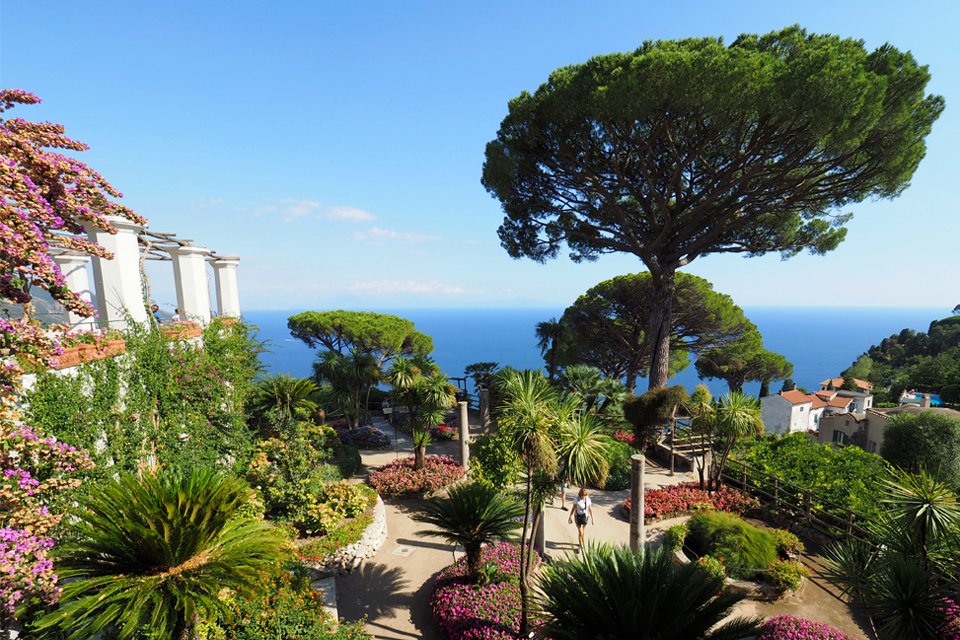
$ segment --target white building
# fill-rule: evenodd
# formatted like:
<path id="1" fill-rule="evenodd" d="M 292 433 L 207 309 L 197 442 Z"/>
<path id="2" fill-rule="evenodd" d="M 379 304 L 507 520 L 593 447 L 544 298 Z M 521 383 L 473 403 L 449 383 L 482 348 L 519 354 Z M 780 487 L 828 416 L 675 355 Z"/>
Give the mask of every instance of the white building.
<path id="1" fill-rule="evenodd" d="M 846 394 L 839 391 L 823 390 L 808 394 L 798 390 L 782 391 L 775 395 L 767 396 L 761 399 L 761 415 L 767 432 L 777 434 L 814 431 L 818 431 L 821 418 L 825 415 L 847 413 L 854 410 L 857 405 L 852 391 Z M 872 406 L 872 396 L 869 396 L 870 406 Z"/>

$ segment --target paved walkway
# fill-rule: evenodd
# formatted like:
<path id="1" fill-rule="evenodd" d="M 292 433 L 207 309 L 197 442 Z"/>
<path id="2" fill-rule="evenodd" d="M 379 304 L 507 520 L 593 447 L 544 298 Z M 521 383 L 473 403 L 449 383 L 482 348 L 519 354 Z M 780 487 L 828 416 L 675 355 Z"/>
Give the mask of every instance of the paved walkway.
<path id="1" fill-rule="evenodd" d="M 460 556 L 460 551 L 441 539 L 418 534 L 426 526 L 412 521 L 411 516 L 421 503 L 419 499 L 402 500 L 390 499 L 386 502 L 388 538 L 378 553 L 353 573 L 337 578 L 337 603 L 340 617 L 350 620 L 367 619 L 366 630 L 378 639 L 412 639 L 443 640 L 445 636 L 435 625 L 429 609 L 429 598 L 435 576 Z M 771 604 L 745 601 L 739 605 L 736 614 L 768 616 L 786 612 L 827 622 L 858 639 L 870 637 L 851 617 L 847 608 L 824 581 L 816 579 L 805 586 L 801 593 Z M 629 524 L 619 510 L 630 491 L 591 491 L 596 524 L 587 527 L 587 538 L 621 544 L 628 544 Z M 566 521 L 570 512 L 561 510 L 558 497 L 545 511 L 546 554 L 556 560 L 571 557 L 577 550 L 577 528 Z M 361 475 L 396 458 L 414 454 L 410 437 L 399 431 L 395 450 L 361 452 L 363 463 Z M 647 466 L 646 489 L 694 480 L 693 474 L 678 472 L 671 477 L 666 469 Z M 431 445 L 428 454 L 444 454 L 459 459 L 459 441 L 444 441 Z M 647 540 L 655 539 L 663 529 L 672 525 L 676 521 L 667 521 L 647 527 Z M 575 498 L 576 488 L 568 489 L 568 507 Z M 379 425 L 394 439 L 393 429 L 380 421 Z M 480 429 L 471 423 L 471 435 L 479 435 Z"/>

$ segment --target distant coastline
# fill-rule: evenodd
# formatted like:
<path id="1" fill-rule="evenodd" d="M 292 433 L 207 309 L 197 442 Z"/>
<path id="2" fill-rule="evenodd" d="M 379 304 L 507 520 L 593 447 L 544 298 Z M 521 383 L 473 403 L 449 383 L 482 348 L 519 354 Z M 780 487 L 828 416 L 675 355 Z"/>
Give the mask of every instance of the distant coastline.
<path id="1" fill-rule="evenodd" d="M 785 355 L 794 365 L 794 379 L 800 386 L 812 388 L 825 378 L 838 374 L 870 346 L 907 327 L 924 332 L 931 321 L 950 315 L 949 308 L 801 307 L 748 306 L 743 309 L 761 331 L 767 348 Z M 534 336 L 535 323 L 561 315 L 561 307 L 524 308 L 493 308 L 379 309 L 411 319 L 419 330 L 433 336 L 435 347 L 433 356 L 447 375 L 462 376 L 464 366 L 476 361 L 495 361 L 518 368 L 541 368 L 543 364 Z M 253 310 L 245 313 L 246 319 L 260 328 L 260 337 L 268 342 L 268 351 L 260 355 L 268 371 L 309 377 L 316 353 L 291 336 L 286 327 L 286 318 L 303 309 L 286 310 Z M 725 393 L 727 387 L 723 381 L 700 381 L 692 364 L 670 382 L 690 387 L 705 382 L 714 394 Z M 747 393 L 757 394 L 760 385 L 753 383 L 744 388 Z M 643 382 L 638 382 L 638 390 L 643 388 Z"/>

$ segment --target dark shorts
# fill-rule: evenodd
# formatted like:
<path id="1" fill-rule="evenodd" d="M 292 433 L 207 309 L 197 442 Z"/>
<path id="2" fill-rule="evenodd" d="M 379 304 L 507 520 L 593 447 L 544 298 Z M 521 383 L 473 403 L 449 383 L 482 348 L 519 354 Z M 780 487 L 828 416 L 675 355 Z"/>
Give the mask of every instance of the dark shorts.
<path id="1" fill-rule="evenodd" d="M 575 514 L 575 521 L 578 526 L 583 526 L 588 524 L 588 518 L 587 514 Z"/>

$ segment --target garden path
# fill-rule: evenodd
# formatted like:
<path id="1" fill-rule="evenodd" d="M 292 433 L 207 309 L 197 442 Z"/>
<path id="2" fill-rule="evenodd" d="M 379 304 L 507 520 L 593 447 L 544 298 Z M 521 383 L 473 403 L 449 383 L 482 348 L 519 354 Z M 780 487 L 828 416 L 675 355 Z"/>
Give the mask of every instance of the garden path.
<path id="1" fill-rule="evenodd" d="M 461 552 L 438 538 L 419 535 L 424 526 L 411 520 L 421 500 L 385 500 L 388 537 L 378 553 L 364 562 L 355 572 L 336 578 L 337 605 L 340 617 L 351 621 L 366 618 L 366 628 L 376 639 L 409 640 L 417 638 L 443 640 L 445 636 L 436 626 L 429 608 L 429 597 L 436 574 L 459 557 Z M 799 593 L 771 604 L 745 600 L 736 608 L 734 615 L 766 617 L 781 614 L 792 614 L 825 622 L 858 639 L 872 638 L 863 625 L 853 618 L 848 607 L 822 578 L 814 576 Z M 628 542 L 629 524 L 619 508 L 630 492 L 624 491 L 591 491 L 596 524 L 587 526 L 587 539 L 623 544 Z M 555 560 L 570 557 L 576 553 L 577 541 L 576 527 L 568 523 L 569 511 L 561 511 L 559 497 L 545 508 L 546 555 Z M 409 435 L 395 431 L 380 418 L 373 422 L 395 439 L 396 447 L 388 451 L 363 451 L 360 476 L 393 460 L 414 454 Z M 691 472 L 678 472 L 672 476 L 664 468 L 651 465 L 647 469 L 645 487 L 650 489 L 696 480 Z M 430 446 L 429 453 L 449 455 L 458 460 L 459 442 L 441 441 Z M 653 540 L 665 529 L 684 519 L 657 522 L 647 528 L 647 540 Z M 471 435 L 481 434 L 477 417 L 471 412 Z M 809 557 L 804 561 L 816 571 L 819 558 Z M 576 488 L 570 488 L 567 497 L 568 508 L 575 498 Z"/>

